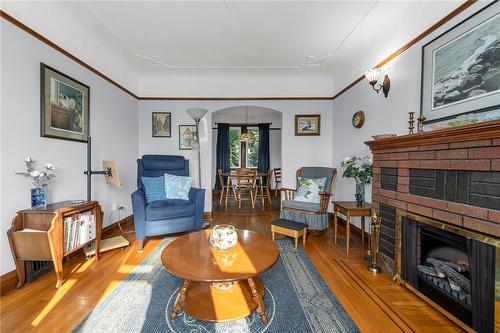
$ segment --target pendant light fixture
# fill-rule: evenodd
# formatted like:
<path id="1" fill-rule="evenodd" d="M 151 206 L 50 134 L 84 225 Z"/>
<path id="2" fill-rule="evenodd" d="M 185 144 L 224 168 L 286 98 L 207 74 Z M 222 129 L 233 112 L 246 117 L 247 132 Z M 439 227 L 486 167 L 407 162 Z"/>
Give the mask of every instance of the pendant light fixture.
<path id="1" fill-rule="evenodd" d="M 240 141 L 244 142 L 248 142 L 252 140 L 253 137 L 252 136 L 249 132 L 248 134 L 248 110 L 246 105 L 245 108 L 245 126 L 247 130 L 247 132 L 245 133 L 241 133 L 240 136 Z"/>

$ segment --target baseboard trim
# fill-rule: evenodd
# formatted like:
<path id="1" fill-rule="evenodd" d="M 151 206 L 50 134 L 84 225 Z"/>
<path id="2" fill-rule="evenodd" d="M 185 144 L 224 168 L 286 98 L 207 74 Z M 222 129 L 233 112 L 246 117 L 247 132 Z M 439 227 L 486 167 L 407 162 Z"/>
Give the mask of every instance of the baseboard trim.
<path id="1" fill-rule="evenodd" d="M 0 296 L 3 296 L 15 290 L 18 282 L 17 272 L 14 270 L 4 274 L 0 276 Z M 101 232 L 101 238 L 106 238 L 122 233 L 119 227 L 118 222 L 116 222 L 103 228 Z M 132 225 L 133 225 L 133 216 L 131 215 L 120 220 L 121 225 L 124 230 Z M 76 251 L 75 253 L 81 253 L 81 251 Z"/>
<path id="2" fill-rule="evenodd" d="M 3 296 L 7 294 L 16 288 L 18 281 L 18 279 L 17 274 L 15 270 L 8 272 L 1 276 L 0 277 L 0 296 Z"/>
<path id="3" fill-rule="evenodd" d="M 101 238 L 105 238 L 109 236 L 114 236 L 118 233 L 122 233 L 117 222 L 114 223 L 109 225 L 103 228 L 101 234 Z M 133 215 L 130 215 L 120 220 L 120 222 L 122 229 L 125 229 L 134 224 L 133 221 Z"/>

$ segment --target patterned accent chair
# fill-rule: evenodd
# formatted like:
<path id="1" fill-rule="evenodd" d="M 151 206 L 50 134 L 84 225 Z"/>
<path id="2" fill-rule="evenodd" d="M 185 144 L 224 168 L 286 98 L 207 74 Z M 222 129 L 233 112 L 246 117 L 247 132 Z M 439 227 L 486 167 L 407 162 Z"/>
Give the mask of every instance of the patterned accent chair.
<path id="1" fill-rule="evenodd" d="M 329 203 L 337 173 L 337 169 L 324 167 L 304 167 L 297 170 L 296 176 L 298 185 L 298 177 L 313 178 L 319 178 L 324 177 L 328 178 L 322 191 L 319 192 L 320 202 L 316 203 L 305 202 L 294 200 L 294 195 L 298 189 L 283 188 L 281 189 L 284 199 L 281 205 L 280 217 L 284 219 L 290 220 L 303 223 L 307 225 L 308 230 L 317 231 L 322 231 L 327 229 L 329 224 L 328 209 Z"/>
<path id="2" fill-rule="evenodd" d="M 166 155 L 145 155 L 140 159 L 138 159 L 137 185 L 138 189 L 132 193 L 132 203 L 136 237 L 138 241 L 138 251 L 142 252 L 145 237 L 202 229 L 203 223 L 205 189 L 191 188 L 189 192 L 189 200 L 172 199 L 152 201 L 147 205 L 143 182 L 140 177 L 157 177 L 162 176 L 166 173 L 181 176 L 189 176 L 189 161 L 182 156 Z"/>

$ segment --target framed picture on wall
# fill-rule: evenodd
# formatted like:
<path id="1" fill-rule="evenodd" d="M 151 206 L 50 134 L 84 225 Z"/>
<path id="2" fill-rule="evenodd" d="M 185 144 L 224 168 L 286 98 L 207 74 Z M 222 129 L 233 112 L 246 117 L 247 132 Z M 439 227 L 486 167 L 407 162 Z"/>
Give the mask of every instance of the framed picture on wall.
<path id="1" fill-rule="evenodd" d="M 421 113 L 426 119 L 426 124 L 446 119 L 451 119 L 467 113 L 475 113 L 493 110 L 500 108 L 500 2 L 495 2 L 480 11 L 423 46 L 422 51 L 422 78 L 421 101 Z M 467 117 L 467 123 L 479 122 L 480 116 Z"/>
<path id="2" fill-rule="evenodd" d="M 197 129 L 195 125 L 179 125 L 179 149 L 182 150 L 192 150 L 193 144 L 196 140 L 197 134 Z"/>
<path id="3" fill-rule="evenodd" d="M 41 136 L 46 137 L 83 142 L 86 142 L 89 135 L 89 101 L 90 87 L 42 63 L 41 64 Z"/>
<path id="4" fill-rule="evenodd" d="M 164 137 L 171 138 L 171 112 L 152 112 L 152 137 Z"/>
<path id="5" fill-rule="evenodd" d="M 318 114 L 313 114 L 309 115 L 295 115 L 295 136 L 320 136 L 320 130 L 321 126 L 320 122 L 321 116 Z"/>

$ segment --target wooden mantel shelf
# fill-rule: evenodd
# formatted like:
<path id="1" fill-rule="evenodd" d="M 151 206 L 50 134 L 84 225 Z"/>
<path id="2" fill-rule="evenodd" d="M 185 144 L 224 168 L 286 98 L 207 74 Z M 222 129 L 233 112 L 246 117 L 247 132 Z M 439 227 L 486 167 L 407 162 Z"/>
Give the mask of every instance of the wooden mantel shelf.
<path id="1" fill-rule="evenodd" d="M 476 124 L 463 126 L 455 128 L 449 128 L 408 135 L 404 135 L 381 140 L 375 140 L 364 142 L 369 146 L 372 151 L 376 150 L 428 145 L 453 142 L 487 139 L 496 138 L 500 138 L 500 120 L 495 120 Z"/>

